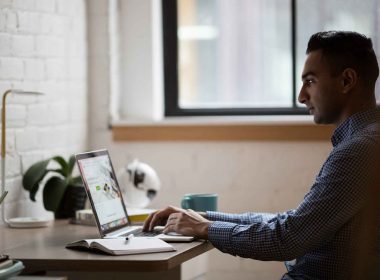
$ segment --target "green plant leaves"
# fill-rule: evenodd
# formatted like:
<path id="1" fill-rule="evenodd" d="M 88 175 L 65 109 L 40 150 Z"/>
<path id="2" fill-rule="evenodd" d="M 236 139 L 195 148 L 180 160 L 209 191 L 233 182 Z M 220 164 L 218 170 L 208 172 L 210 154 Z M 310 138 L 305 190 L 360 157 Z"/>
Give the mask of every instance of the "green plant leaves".
<path id="1" fill-rule="evenodd" d="M 59 156 L 56 156 L 51 159 L 55 161 L 61 166 L 62 170 L 62 174 L 63 173 L 65 177 L 69 175 L 69 166 L 65 159 L 63 157 Z"/>
<path id="2" fill-rule="evenodd" d="M 66 176 L 65 172 L 61 169 L 46 169 L 47 172 L 54 172 L 59 174 L 63 176 L 63 177 L 67 177 Z"/>
<path id="3" fill-rule="evenodd" d="M 75 156 L 73 155 L 69 158 L 68 165 L 68 176 L 71 176 L 73 170 L 75 165 Z"/>
<path id="4" fill-rule="evenodd" d="M 55 212 L 59 207 L 59 206 L 67 188 L 68 184 L 67 180 L 57 177 L 54 176 L 49 179 L 46 183 L 43 192 L 43 198 L 44 206 L 46 210 Z"/>
<path id="5" fill-rule="evenodd" d="M 51 173 L 55 173 L 56 175 L 49 178 L 45 184 L 43 191 L 43 200 L 46 211 L 47 210 L 56 212 L 57 211 L 66 191 L 68 185 L 83 187 L 82 179 L 79 176 L 72 178 L 71 175 L 75 165 L 75 158 L 72 154 L 68 162 L 62 156 L 55 156 L 49 159 L 40 161 L 32 165 L 26 172 L 23 178 L 23 187 L 30 192 L 30 197 L 32 201 L 35 201 L 35 197 L 40 185 L 44 178 L 46 176 Z M 59 164 L 59 168 L 53 169 L 48 167 L 48 163 L 52 160 Z"/>
<path id="6" fill-rule="evenodd" d="M 31 166 L 26 172 L 23 178 L 22 184 L 23 184 L 24 189 L 30 191 L 30 199 L 35 202 L 35 195 L 38 190 L 39 186 L 39 184 L 44 177 L 47 173 L 47 172 L 46 168 L 50 160 L 51 159 L 47 159 L 36 163 Z"/>

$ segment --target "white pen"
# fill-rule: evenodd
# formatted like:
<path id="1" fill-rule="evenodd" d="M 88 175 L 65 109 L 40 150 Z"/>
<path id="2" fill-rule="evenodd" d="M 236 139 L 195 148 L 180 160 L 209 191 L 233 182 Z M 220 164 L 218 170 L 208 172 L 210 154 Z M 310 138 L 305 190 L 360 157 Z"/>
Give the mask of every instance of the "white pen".
<path id="1" fill-rule="evenodd" d="M 125 237 L 125 241 L 127 242 L 133 238 L 135 236 L 133 234 L 129 234 L 129 235 Z"/>

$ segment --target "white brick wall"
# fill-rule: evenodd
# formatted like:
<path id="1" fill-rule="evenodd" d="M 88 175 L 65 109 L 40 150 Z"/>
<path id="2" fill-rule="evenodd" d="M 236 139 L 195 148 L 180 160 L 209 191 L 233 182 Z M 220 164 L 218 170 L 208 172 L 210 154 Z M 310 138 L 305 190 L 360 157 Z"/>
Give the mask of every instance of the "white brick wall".
<path id="1" fill-rule="evenodd" d="M 26 122 L 26 107 L 22 105 L 16 104 L 9 104 L 6 109 L 6 114 L 7 124 L 8 128 L 24 126 Z"/>
<path id="2" fill-rule="evenodd" d="M 11 35 L 7 34 L 0 34 L 0 43 L 1 41 L 0 48 L 0 56 L 9 56 L 11 53 Z M 0 24 L 1 26 L 1 22 Z"/>
<path id="3" fill-rule="evenodd" d="M 6 18 L 6 24 L 5 31 L 15 32 L 16 33 L 18 28 L 17 25 L 17 13 L 13 10 L 4 10 L 3 12 L 2 10 L 3 16 L 1 16 Z"/>
<path id="4" fill-rule="evenodd" d="M 29 194 L 22 189 L 22 175 L 28 167 L 37 161 L 58 154 L 68 157 L 70 154 L 87 149 L 87 69 L 86 0 L 0 0 L 0 94 L 10 88 L 45 92 L 44 96 L 32 96 L 10 95 L 7 99 L 7 135 L 6 186 L 10 193 L 6 200 L 7 216 L 12 217 L 33 214 L 39 216 L 53 216 L 42 208 L 41 192 L 37 194 L 38 202 L 32 203 L 29 199 Z M 70 108 L 75 108 L 76 112 L 72 112 Z"/>
<path id="5" fill-rule="evenodd" d="M 39 33 L 41 28 L 40 19 L 40 15 L 32 10 L 27 10 L 15 8 L 13 8 L 17 10 L 17 27 L 16 27 L 18 32 L 26 34 L 37 34 Z M 29 0 L 22 1 L 26 3 L 29 2 L 27 1 Z M 16 1 L 15 4 L 17 3 Z"/>
<path id="6" fill-rule="evenodd" d="M 27 80 L 35 80 L 39 81 L 44 80 L 45 76 L 45 68 L 44 70 L 45 61 L 40 58 L 33 58 L 31 59 L 24 59 L 24 69 L 25 73 L 24 74 L 24 78 Z"/>
<path id="7" fill-rule="evenodd" d="M 11 36 L 6 34 L 12 38 L 11 49 L 12 56 L 13 55 L 15 55 L 19 57 L 32 57 L 34 54 L 34 42 L 35 38 L 31 35 L 15 35 Z"/>
<path id="8" fill-rule="evenodd" d="M 2 57 L 0 61 L 0 77 L 5 80 L 9 80 L 24 79 L 24 73 L 23 60 L 17 57 Z"/>
<path id="9" fill-rule="evenodd" d="M 49 13 L 53 13 L 55 10 L 56 5 L 56 1 L 48 0 L 39 0 L 35 2 L 35 10 L 37 11 Z"/>

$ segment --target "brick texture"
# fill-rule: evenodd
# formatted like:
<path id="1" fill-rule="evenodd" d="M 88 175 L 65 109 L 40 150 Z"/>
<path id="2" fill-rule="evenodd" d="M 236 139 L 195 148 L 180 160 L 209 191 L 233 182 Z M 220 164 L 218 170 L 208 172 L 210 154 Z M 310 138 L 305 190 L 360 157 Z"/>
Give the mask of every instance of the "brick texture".
<path id="1" fill-rule="evenodd" d="M 7 131 L 6 188 L 11 192 L 6 200 L 7 217 L 31 215 L 52 217 L 51 213 L 43 210 L 41 193 L 37 194 L 37 202 L 32 203 L 22 187 L 22 176 L 28 167 L 37 161 L 58 154 L 67 158 L 70 154 L 87 150 L 87 65 L 86 0 L 69 1 L 65 0 L 5 0 L 0 2 L 0 94 L 10 88 L 43 92 L 44 96 L 10 95 L 7 99 Z M 75 115 L 70 109 L 75 107 Z M 14 205 L 24 205 L 18 208 Z"/>

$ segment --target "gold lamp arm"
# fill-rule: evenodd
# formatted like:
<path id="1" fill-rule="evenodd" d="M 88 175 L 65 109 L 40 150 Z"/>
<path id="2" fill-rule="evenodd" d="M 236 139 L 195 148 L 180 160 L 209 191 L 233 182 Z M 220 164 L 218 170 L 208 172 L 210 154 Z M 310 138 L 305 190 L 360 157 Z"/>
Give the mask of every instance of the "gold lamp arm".
<path id="1" fill-rule="evenodd" d="M 6 129 L 6 98 L 12 91 L 13 90 L 8 90 L 3 94 L 2 101 L 1 119 L 2 121 L 2 130 L 1 149 L 1 157 L 4 158 L 5 158 L 5 154 L 6 150 L 5 148 L 6 142 L 5 127 Z"/>
<path id="2" fill-rule="evenodd" d="M 1 197 L 4 199 L 7 192 L 5 189 L 5 178 L 6 152 L 6 97 L 13 91 L 11 90 L 7 90 L 3 95 L 2 99 L 1 118 L 2 123 L 1 132 Z M 4 223 L 8 224 L 8 221 L 5 214 L 5 203 L 1 203 L 2 209 L 2 219 Z"/>

